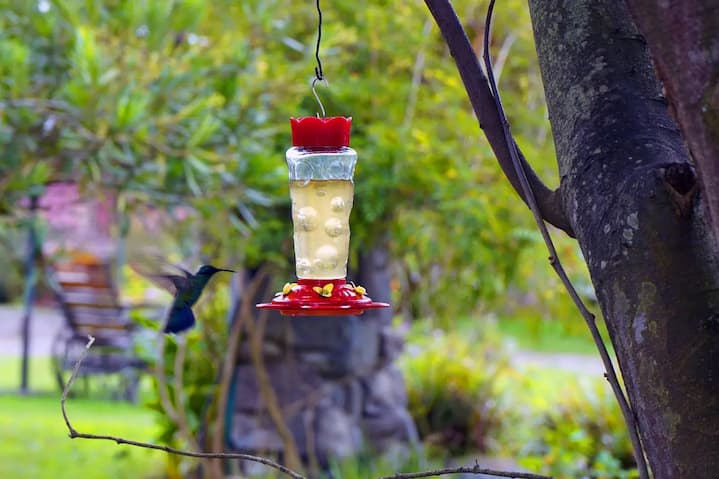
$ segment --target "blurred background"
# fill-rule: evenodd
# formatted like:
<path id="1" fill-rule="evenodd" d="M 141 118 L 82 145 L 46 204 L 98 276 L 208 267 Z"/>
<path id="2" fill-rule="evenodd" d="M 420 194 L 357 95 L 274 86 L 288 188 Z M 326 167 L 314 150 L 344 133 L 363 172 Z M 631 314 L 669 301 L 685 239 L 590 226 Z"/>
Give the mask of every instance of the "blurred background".
<path id="1" fill-rule="evenodd" d="M 0 390 L 0 477 L 125 477 L 140 478 L 195 477 L 196 462 L 159 453 L 90 441 L 68 441 L 59 410 L 59 391 L 75 346 L 67 333 L 67 313 L 47 272 L 66 279 L 81 270 L 90 283 L 110 285 L 117 302 L 143 305 L 127 317 L 149 331 L 157 330 L 157 310 L 171 299 L 125 265 L 151 250 L 194 269 L 202 261 L 251 273 L 269 265 L 273 268 L 268 293 L 293 276 L 290 206 L 284 153 L 291 144 L 288 117 L 313 115 L 319 110 L 309 87 L 314 74 L 317 13 L 313 1 L 267 0 L 0 0 Z M 630 446 L 586 327 L 548 264 L 545 248 L 528 210 L 505 181 L 478 126 L 446 45 L 422 2 L 334 0 L 323 4 L 322 66 L 330 87 L 317 86 L 328 115 L 353 116 L 351 145 L 358 151 L 349 271 L 360 271 L 367 253 L 379 251 L 388 257 L 386 292 L 393 306 L 392 326 L 405 345 L 394 361 L 406 382 L 406 407 L 416 427 L 416 446 L 397 460 L 367 451 L 332 460 L 320 473 L 342 478 L 378 476 L 404 469 L 474 462 L 566 477 L 634 477 Z M 496 7 L 491 46 L 499 86 L 517 144 L 550 188 L 559 183 L 526 2 L 509 0 Z M 187 447 L 187 440 L 158 404 L 156 378 L 141 371 L 128 375 L 124 362 L 82 382 L 68 406 L 79 430 Z M 202 326 L 188 335 L 184 381 L 189 429 L 202 434 L 205 398 L 226 352 L 233 297 L 228 278 L 217 278 L 196 311 Z M 593 290 L 577 245 L 556 231 L 559 254 L 585 300 L 593 302 Z M 481 51 L 487 1 L 460 0 L 453 3 L 474 46 Z M 152 335 L 133 337 L 131 349 L 146 363 L 152 363 Z M 109 277 L 94 276 L 98 266 L 112 266 Z M 274 475 L 265 469 L 241 474 Z"/>

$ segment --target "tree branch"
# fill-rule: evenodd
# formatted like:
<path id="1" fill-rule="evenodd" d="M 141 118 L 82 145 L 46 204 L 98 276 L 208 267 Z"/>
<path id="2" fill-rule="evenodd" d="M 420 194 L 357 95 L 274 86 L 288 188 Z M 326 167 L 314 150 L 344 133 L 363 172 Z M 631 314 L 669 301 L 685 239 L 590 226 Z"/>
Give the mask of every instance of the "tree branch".
<path id="1" fill-rule="evenodd" d="M 243 460 L 263 464 L 295 479 L 307 479 L 302 475 L 287 467 L 268 459 L 262 457 L 239 453 L 207 453 L 187 451 L 160 445 L 126 439 L 117 436 L 82 433 L 74 428 L 67 414 L 65 405 L 67 397 L 83 362 L 95 340 L 93 336 L 88 336 L 88 342 L 77 361 L 61 395 L 61 411 L 71 439 L 79 438 L 83 439 L 112 441 L 119 445 L 123 444 L 143 448 L 162 451 L 172 454 L 203 459 L 228 459 Z M 412 479 L 453 474 L 480 474 L 498 477 L 521 479 L 553 479 L 549 476 L 520 472 L 501 471 L 481 468 L 477 462 L 473 467 L 466 467 L 448 468 L 422 472 L 408 473 L 400 473 L 390 476 L 383 477 L 378 479 Z"/>
<path id="2" fill-rule="evenodd" d="M 494 102 L 500 117 L 505 143 L 508 147 L 511 157 L 512 164 L 520 181 L 521 186 L 550 255 L 549 260 L 556 273 L 559 277 L 588 326 L 605 368 L 605 377 L 609 382 L 618 402 L 627 426 L 634 453 L 635 458 L 641 479 L 649 479 L 648 469 L 634 413 L 620 384 L 606 346 L 596 325 L 595 317 L 586 307 L 568 277 L 560 261 L 552 240 L 544 222 L 531 185 L 526 173 L 517 146 L 513 139 L 493 74 L 491 59 L 489 52 L 489 33 L 494 4 L 495 0 L 490 0 L 485 25 L 485 32 L 484 61 Z"/>
<path id="3" fill-rule="evenodd" d="M 456 474 L 478 474 L 515 479 L 553 479 L 547 476 L 530 473 L 502 471 L 481 468 L 478 463 L 471 467 L 465 467 L 447 468 L 430 471 L 413 473 L 400 473 L 390 476 L 386 476 L 378 479 L 415 479 L 427 477 Z"/>
<path id="4" fill-rule="evenodd" d="M 521 181 L 513 165 L 510 146 L 517 151 L 522 165 L 535 196 L 541 216 L 546 221 L 574 237 L 573 229 L 565 212 L 559 190 L 551 190 L 544 184 L 524 158 L 513 139 L 509 146 L 505 140 L 501 118 L 496 106 L 487 79 L 481 69 L 479 61 L 463 28 L 449 0 L 425 0 L 425 3 L 440 29 L 454 59 L 476 116 L 495 155 L 502 170 L 512 186 L 525 203 L 529 206 L 529 200 L 521 185 Z"/>
<path id="5" fill-rule="evenodd" d="M 277 470 L 295 479 L 306 479 L 304 476 L 286 467 L 271 460 L 262 457 L 238 453 L 206 453 L 186 451 L 165 446 L 131 440 L 109 435 L 98 435 L 78 432 L 72 425 L 67 414 L 65 404 L 68 395 L 72 385 L 76 378 L 82 363 L 88 353 L 90 348 L 94 342 L 94 338 L 89 335 L 89 340 L 77 362 L 63 390 L 61 398 L 61 408 L 63 417 L 69 432 L 69 437 L 73 439 L 77 438 L 113 441 L 119 445 L 122 444 L 144 448 L 164 451 L 168 453 L 173 454 L 204 459 L 233 459 L 250 461 L 262 464 Z"/>
<path id="6" fill-rule="evenodd" d="M 258 463 L 272 468 L 295 479 L 307 479 L 306 477 L 281 464 L 263 457 L 237 453 L 225 452 L 194 452 L 146 442 L 135 441 L 105 434 L 89 434 L 77 431 L 72 424 L 65 408 L 65 403 L 82 364 L 95 341 L 92 336 L 88 336 L 88 341 L 78 359 L 63 390 L 60 400 L 60 408 L 71 439 L 92 439 L 106 441 L 165 452 L 169 454 L 175 454 L 179 456 L 194 457 L 201 459 L 233 459 Z M 545 476 L 523 472 L 499 471 L 481 468 L 478 462 L 472 467 L 460 467 L 440 469 L 431 471 L 399 473 L 377 479 L 413 479 L 451 474 L 482 474 L 492 476 L 519 479 L 553 479 L 549 476 Z"/>

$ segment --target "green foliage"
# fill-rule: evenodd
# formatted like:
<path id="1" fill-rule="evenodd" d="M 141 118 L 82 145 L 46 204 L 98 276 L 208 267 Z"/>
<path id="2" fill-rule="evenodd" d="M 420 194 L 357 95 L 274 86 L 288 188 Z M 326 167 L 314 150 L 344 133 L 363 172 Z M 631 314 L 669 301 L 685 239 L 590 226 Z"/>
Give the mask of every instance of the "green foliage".
<path id="1" fill-rule="evenodd" d="M 272 262 L 287 268 L 293 255 L 284 152 L 290 145 L 288 117 L 314 114 L 318 109 L 310 92 L 317 21 L 314 3 L 285 0 L 161 0 L 51 1 L 47 11 L 39 12 L 37 1 L 7 0 L 0 11 L 0 181 L 0 215 L 15 215 L 19 198 L 41 190 L 48 181 L 70 178 L 79 181 L 90 195 L 102 188 L 116 191 L 118 211 L 124 219 L 148 205 L 168 209 L 177 205 L 191 205 L 194 215 L 162 232 L 176 237 L 181 250 L 236 268 Z M 353 116 L 352 144 L 359 153 L 352 220 L 352 257 L 373 244 L 386 242 L 395 262 L 395 309 L 448 328 L 452 318 L 492 306 L 513 315 L 536 309 L 543 316 L 580 322 L 559 291 L 526 208 L 507 185 L 479 129 L 454 63 L 422 2 L 367 2 L 360 8 L 351 0 L 338 0 L 325 5 L 321 56 L 330 87 L 317 87 L 329 115 Z M 437 333 L 429 338 L 414 338 L 423 355 L 408 354 L 402 361 L 410 391 L 411 408 L 424 436 L 459 451 L 490 448 L 508 418 L 500 401 L 500 377 L 510 372 L 501 356 L 459 335 Z M 509 0 L 497 12 L 491 45 L 505 105 L 519 145 L 543 178 L 557 175 L 525 1 Z M 183 392 L 193 430 L 197 429 L 207 395 L 224 352 L 226 297 L 209 295 L 200 313 L 203 325 L 189 335 Z M 474 45 L 480 46 L 486 2 L 454 2 Z M 539 292 L 539 297 L 525 303 L 521 294 L 507 296 L 508 285 Z M 177 443 L 175 424 L 162 424 L 164 441 Z M 572 265 L 581 263 L 573 246 L 559 249 Z M 168 346 L 166 362 L 170 368 L 175 350 Z"/>
<path id="2" fill-rule="evenodd" d="M 176 2 L 165 0 L 150 2 L 52 2 L 46 12 L 35 12 L 35 3 L 16 0 L 0 12 L 0 27 L 5 33 L 0 48 L 4 52 L 0 96 L 5 99 L 0 110 L 0 147 L 5 151 L 0 186 L 0 212 L 10 213 L 17 198 L 49 181 L 70 177 L 94 189 L 98 187 L 119 191 L 118 207 L 122 212 L 139 204 L 188 204 L 231 227 L 236 239 L 248 234 L 250 227 L 260 225 L 257 209 L 266 209 L 286 193 L 281 162 L 272 158 L 281 154 L 273 138 L 280 124 L 286 124 L 286 112 L 272 107 L 281 79 L 268 64 L 283 52 L 265 53 L 265 45 L 284 28 L 268 24 L 264 30 L 247 20 L 247 7 L 228 2 Z M 253 30 L 254 40 L 235 32 Z"/>
<path id="3" fill-rule="evenodd" d="M 21 254 L 16 245 L 23 244 L 22 230 L 15 224 L 0 221 L 0 271 L 3 271 L 0 275 L 0 303 L 9 302 L 21 297 L 23 292 L 24 282 L 22 272 L 22 261 Z"/>
<path id="4" fill-rule="evenodd" d="M 503 317 L 515 319 L 525 326 L 535 337 L 541 329 L 554 329 L 561 336 L 569 336 L 591 338 L 587 327 L 558 277 L 549 266 L 545 244 L 539 239 L 539 231 L 531 231 L 526 233 L 535 239 L 521 253 L 512 285 L 501 311 Z M 587 266 L 576 242 L 564 235 L 553 235 L 558 255 L 579 295 L 588 306 L 599 314 L 593 287 L 589 277 Z M 604 326 L 600 318 L 599 324 L 600 328 Z M 595 347 L 591 346 L 591 351 L 596 351 Z"/>
<path id="5" fill-rule="evenodd" d="M 407 384 L 409 409 L 423 439 L 426 443 L 442 448 L 452 454 L 459 454 L 476 451 L 485 452 L 496 450 L 499 439 L 511 418 L 510 409 L 501 384 L 502 379 L 513 373 L 499 343 L 469 335 L 417 328 L 409 339 L 407 352 L 398 360 Z"/>
<path id="6" fill-rule="evenodd" d="M 212 399 L 217 390 L 217 380 L 227 347 L 227 327 L 228 287 L 214 284 L 212 289 L 206 291 L 195 309 L 197 318 L 202 318 L 193 329 L 181 336 L 167 336 L 163 359 L 167 388 L 167 392 L 170 403 L 184 415 L 190 432 L 194 438 L 200 437 L 201 428 L 209 429 L 215 417 Z M 158 435 L 153 440 L 179 448 L 188 448 L 187 438 L 179 429 L 179 424 L 166 414 L 158 393 L 159 387 L 157 377 L 153 374 L 153 388 L 156 394 L 145 405 L 158 413 Z M 179 470 L 185 475 L 197 462 L 180 456 L 167 455 L 167 470 L 174 478 Z M 158 356 L 157 345 L 157 332 L 149 336 L 142 354 L 154 372 Z M 176 374 L 176 362 L 179 345 L 178 341 L 185 341 L 185 354 L 180 379 Z M 216 277 L 218 283 L 223 280 Z M 159 330 L 157 322 L 154 327 Z M 182 404 L 177 401 L 180 396 Z"/>
<path id="7" fill-rule="evenodd" d="M 579 388 L 564 388 L 555 403 L 535 419 L 532 429 L 532 438 L 519 454 L 522 458 L 520 463 L 531 470 L 544 472 L 560 479 L 591 477 L 601 479 L 630 478 L 638 477 L 630 443 L 619 407 L 609 387 L 602 381 L 583 382 Z"/>
<path id="8" fill-rule="evenodd" d="M 416 317 L 431 317 L 446 327 L 446 319 L 499 299 L 515 275 L 520 251 L 533 239 L 522 234 L 532 217 L 517 208 L 517 198 L 506 184 L 479 129 L 455 67 L 440 34 L 421 3 L 394 4 L 390 15 L 382 2 L 365 4 L 362 9 L 351 9 L 336 1 L 333 9 L 327 9 L 327 32 L 325 41 L 325 71 L 333 86 L 328 91 L 320 90 L 330 113 L 350 114 L 354 117 L 353 142 L 360 155 L 356 177 L 356 199 L 352 218 L 353 252 L 388 236 L 388 245 L 398 267 L 396 306 Z M 518 100 L 509 115 L 518 117 L 515 132 L 530 145 L 530 158 L 551 148 L 545 133 L 539 136 L 535 120 L 525 127 L 521 115 L 544 118 L 538 78 L 521 84 L 522 99 L 515 98 L 515 80 L 537 67 L 531 61 L 517 62 L 512 56 L 503 64 L 503 78 L 510 78 L 507 96 Z M 501 49 L 505 37 L 513 36 L 512 46 L 531 53 L 533 46 L 526 6 L 516 1 L 504 11 L 514 19 L 509 23 L 496 22 L 494 53 Z M 466 18 L 471 39 L 478 45 L 483 32 L 475 30 L 476 19 L 483 16 L 486 5 L 455 2 L 461 18 Z M 532 102 L 532 113 L 525 111 L 525 100 Z M 312 108 L 312 101 L 308 96 L 305 106 Z M 512 31 L 503 30 L 512 24 Z"/>
<path id="9" fill-rule="evenodd" d="M 336 479 L 364 479 L 372 477 L 389 477 L 400 471 L 406 472 L 413 471 L 422 471 L 442 468 L 441 462 L 437 461 L 427 460 L 421 450 L 412 450 L 392 458 L 391 454 L 385 457 L 376 457 L 376 454 L 368 453 L 360 454 L 354 457 L 331 461 L 328 473 L 321 476 Z"/>
<path id="10" fill-rule="evenodd" d="M 204 358 L 209 356 L 199 334 L 191 334 L 186 337 L 188 359 L 184 365 L 181 392 L 189 425 L 194 436 L 198 433 L 202 420 L 203 409 L 209 396 L 214 390 L 217 369 L 211 361 L 198 360 L 198 356 Z M 165 352 L 165 374 L 167 378 L 169 396 L 172 400 L 174 406 L 178 406 L 175 401 L 178 391 L 175 387 L 174 360 L 177 354 L 177 344 L 169 339 Z M 166 416 L 162 415 L 160 427 L 162 431 L 158 439 L 162 443 L 185 447 L 182 438 L 178 436 L 178 425 Z M 146 405 L 151 408 L 161 413 L 164 411 L 158 397 Z M 154 385 L 157 389 L 157 381 Z"/>
<path id="11" fill-rule="evenodd" d="M 497 333 L 507 340 L 512 341 L 520 350 L 536 351 L 550 354 L 555 353 L 571 353 L 597 356 L 597 350 L 589 330 L 578 315 L 574 318 L 574 323 L 580 323 L 578 328 L 571 327 L 572 322 L 555 320 L 543 317 L 538 312 L 531 312 L 528 314 L 503 317 L 497 321 Z M 608 335 L 604 321 L 598 320 L 597 325 L 602 335 L 607 339 Z"/>
<path id="12" fill-rule="evenodd" d="M 0 147 L 5 153 L 0 168 L 0 214 L 12 214 L 18 198 L 54 179 L 71 178 L 82 182 L 90 195 L 100 187 L 118 192 L 117 209 L 124 215 L 148 204 L 161 207 L 178 204 L 191 205 L 199 215 L 172 233 L 198 241 L 187 230 L 201 231 L 202 254 L 224 262 L 254 266 L 270 261 L 286 268 L 293 258 L 284 153 L 289 144 L 288 116 L 313 115 L 318 109 L 309 89 L 313 68 L 317 16 L 312 3 L 283 0 L 235 2 L 229 0 L 84 2 L 57 0 L 39 12 L 37 2 L 10 0 L 0 12 Z M 330 87 L 317 87 L 329 114 L 354 116 L 352 141 L 360 156 L 356 177 L 356 199 L 352 219 L 352 259 L 367 246 L 386 241 L 396 265 L 395 302 L 398 311 L 417 317 L 431 317 L 444 326 L 448 317 L 501 303 L 508 286 L 520 276 L 520 253 L 535 243 L 529 215 L 504 180 L 481 133 L 452 60 L 437 29 L 422 3 L 367 2 L 360 10 L 351 0 L 341 0 L 325 6 L 321 56 Z M 540 173 L 554 176 L 551 145 L 526 4 L 513 0 L 498 9 L 491 44 L 506 108 L 519 143 Z M 473 43 L 480 46 L 485 2 L 454 2 Z M 546 276 L 530 272 L 542 284 Z"/>

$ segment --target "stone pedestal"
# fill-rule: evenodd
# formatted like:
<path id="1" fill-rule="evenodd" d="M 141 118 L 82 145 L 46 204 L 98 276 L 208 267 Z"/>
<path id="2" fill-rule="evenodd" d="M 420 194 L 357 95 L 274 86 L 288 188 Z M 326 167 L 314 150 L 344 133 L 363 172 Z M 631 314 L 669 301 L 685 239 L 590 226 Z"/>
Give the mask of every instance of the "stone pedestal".
<path id="1" fill-rule="evenodd" d="M 401 342 L 382 313 L 370 312 L 358 317 L 283 317 L 270 312 L 263 343 L 265 365 L 285 421 L 295 440 L 299 453 L 308 464 L 326 465 L 330 459 L 352 456 L 366 450 L 385 451 L 407 450 L 417 439 L 415 427 L 406 408 L 407 402 L 403 377 L 392 363 L 401 350 Z M 240 451 L 281 456 L 284 446 L 267 411 L 266 401 L 262 398 L 247 344 L 243 344 L 234 377 L 235 401 L 230 405 L 233 415 L 229 435 L 230 445 Z"/>

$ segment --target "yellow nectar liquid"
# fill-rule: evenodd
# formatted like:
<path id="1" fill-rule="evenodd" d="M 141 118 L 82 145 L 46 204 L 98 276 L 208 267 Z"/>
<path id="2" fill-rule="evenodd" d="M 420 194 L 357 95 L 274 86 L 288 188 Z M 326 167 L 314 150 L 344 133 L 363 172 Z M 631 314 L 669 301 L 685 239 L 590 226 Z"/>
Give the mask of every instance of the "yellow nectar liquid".
<path id="1" fill-rule="evenodd" d="M 346 277 L 346 271 L 350 234 L 349 217 L 353 204 L 353 180 L 291 180 L 290 185 L 290 194 L 292 202 L 292 215 L 294 227 L 294 246 L 296 262 L 296 273 L 299 279 L 338 279 Z"/>

